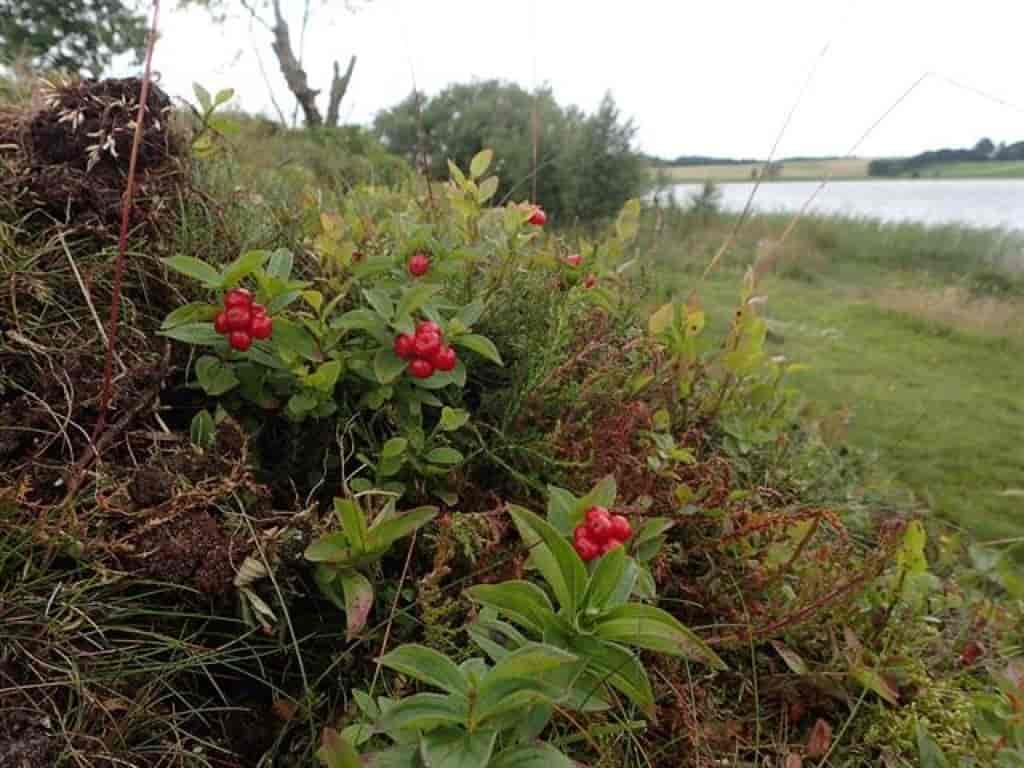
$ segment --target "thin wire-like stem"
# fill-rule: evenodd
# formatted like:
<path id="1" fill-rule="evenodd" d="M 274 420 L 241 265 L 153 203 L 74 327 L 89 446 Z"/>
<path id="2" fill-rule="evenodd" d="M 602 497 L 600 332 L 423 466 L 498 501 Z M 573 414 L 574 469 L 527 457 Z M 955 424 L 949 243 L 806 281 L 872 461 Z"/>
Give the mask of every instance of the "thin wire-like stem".
<path id="1" fill-rule="evenodd" d="M 125 261 L 130 223 L 134 200 L 136 166 L 143 132 L 152 71 L 152 61 L 157 37 L 160 6 L 160 0 L 153 0 L 153 13 L 147 48 L 134 135 L 130 156 L 126 187 L 122 202 L 118 252 L 115 265 L 104 368 L 103 385 L 98 417 L 92 436 L 94 445 L 106 425 L 109 406 L 112 394 L 113 362 L 115 356 Z"/>

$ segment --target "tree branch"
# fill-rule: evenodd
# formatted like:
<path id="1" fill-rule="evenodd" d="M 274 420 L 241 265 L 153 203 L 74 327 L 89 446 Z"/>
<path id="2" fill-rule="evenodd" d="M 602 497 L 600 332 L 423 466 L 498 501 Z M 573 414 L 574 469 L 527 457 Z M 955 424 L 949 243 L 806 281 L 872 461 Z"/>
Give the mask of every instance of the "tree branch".
<path id="1" fill-rule="evenodd" d="M 338 62 L 334 61 L 334 69 L 329 99 L 329 106 L 327 116 L 327 126 L 337 126 L 339 122 L 340 105 L 347 92 L 356 62 L 357 57 L 353 54 L 350 58 L 346 71 L 342 77 Z"/>
<path id="2" fill-rule="evenodd" d="M 294 53 L 291 42 L 289 28 L 281 13 L 280 0 L 273 0 L 273 6 L 275 21 L 272 31 L 274 38 L 272 47 L 278 59 L 281 71 L 290 90 L 297 100 L 303 112 L 307 126 L 318 126 L 323 124 L 323 118 L 316 104 L 316 98 L 320 91 L 310 87 L 307 75 Z"/>

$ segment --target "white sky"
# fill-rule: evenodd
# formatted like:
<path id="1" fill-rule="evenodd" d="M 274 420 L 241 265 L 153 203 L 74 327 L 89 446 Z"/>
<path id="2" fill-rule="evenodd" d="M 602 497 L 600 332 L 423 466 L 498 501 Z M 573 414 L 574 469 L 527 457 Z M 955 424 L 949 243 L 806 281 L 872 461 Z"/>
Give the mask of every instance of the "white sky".
<path id="1" fill-rule="evenodd" d="M 369 123 L 376 112 L 397 102 L 411 91 L 413 72 L 418 86 L 432 95 L 450 82 L 501 77 L 529 87 L 547 82 L 558 100 L 592 111 L 609 88 L 625 114 L 635 119 L 640 149 L 668 157 L 684 154 L 766 157 L 788 110 L 816 65 L 813 80 L 781 145 L 779 156 L 842 154 L 925 72 L 935 73 L 880 125 L 858 151 L 865 156 L 912 154 L 927 148 L 971 145 L 982 136 L 1009 141 L 1024 140 L 1024 4 L 1018 0 L 637 0 L 626 2 L 582 0 L 374 0 L 351 15 L 338 0 L 317 7 L 307 42 L 307 69 L 315 87 L 328 88 L 331 60 L 360 57 L 342 115 L 346 122 Z M 194 80 L 211 89 L 234 86 L 240 108 L 274 114 L 254 52 L 258 48 L 276 95 L 290 116 L 292 103 L 269 45 L 269 33 L 240 14 L 223 26 L 215 26 L 203 10 L 164 9 L 154 66 L 173 95 L 188 96 Z M 297 45 L 303 0 L 282 0 Z M 949 83 L 947 77 L 1009 103 L 1004 105 Z"/>

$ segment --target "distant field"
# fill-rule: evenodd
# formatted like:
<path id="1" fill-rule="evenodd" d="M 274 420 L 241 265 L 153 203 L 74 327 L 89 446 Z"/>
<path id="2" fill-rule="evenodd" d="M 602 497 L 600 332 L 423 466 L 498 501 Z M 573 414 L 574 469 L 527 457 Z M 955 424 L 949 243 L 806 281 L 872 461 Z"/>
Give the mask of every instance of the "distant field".
<path id="1" fill-rule="evenodd" d="M 868 178 L 868 165 L 871 159 L 840 159 L 816 161 L 796 161 L 783 163 L 781 175 L 772 180 L 808 180 L 821 179 L 828 175 L 834 180 Z M 1024 178 L 1024 161 L 1002 162 L 963 162 L 932 165 L 921 170 L 917 177 L 924 179 L 941 178 Z M 742 182 L 751 180 L 753 170 L 762 168 L 764 164 L 740 164 L 736 165 L 714 165 L 665 168 L 658 170 L 672 181 L 698 183 L 708 180 L 719 182 Z M 912 178 L 908 175 L 896 178 Z"/>
<path id="2" fill-rule="evenodd" d="M 869 159 L 840 159 L 819 161 L 796 161 L 783 164 L 780 180 L 800 180 L 819 179 L 828 174 L 837 179 L 866 178 Z M 762 164 L 742 164 L 740 165 L 714 165 L 667 168 L 661 169 L 670 179 L 680 182 L 699 182 L 710 180 L 718 182 L 735 181 L 751 181 L 752 171 L 761 168 Z"/>
<path id="3" fill-rule="evenodd" d="M 951 163 L 928 166 L 919 173 L 919 178 L 1024 178 L 1024 161 L 1008 161 L 1004 162 L 969 162 Z"/>

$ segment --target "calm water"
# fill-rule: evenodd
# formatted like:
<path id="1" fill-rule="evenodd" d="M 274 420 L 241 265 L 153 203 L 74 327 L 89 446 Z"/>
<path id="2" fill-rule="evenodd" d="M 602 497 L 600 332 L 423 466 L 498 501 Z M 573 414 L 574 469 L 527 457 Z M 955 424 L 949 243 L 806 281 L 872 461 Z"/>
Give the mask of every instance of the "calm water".
<path id="1" fill-rule="evenodd" d="M 809 210 L 814 213 L 874 218 L 892 221 L 914 221 L 930 224 L 958 223 L 976 227 L 990 227 L 1024 230 L 1024 179 L 1018 180 L 945 180 L 843 181 L 831 182 L 817 195 Z M 762 212 L 794 212 L 800 209 L 819 186 L 819 182 L 777 182 L 761 184 L 753 203 L 755 210 Z M 752 183 L 720 184 L 722 206 L 729 211 L 742 211 L 753 187 Z M 678 203 L 684 204 L 701 189 L 699 184 L 678 184 L 672 188 Z"/>

